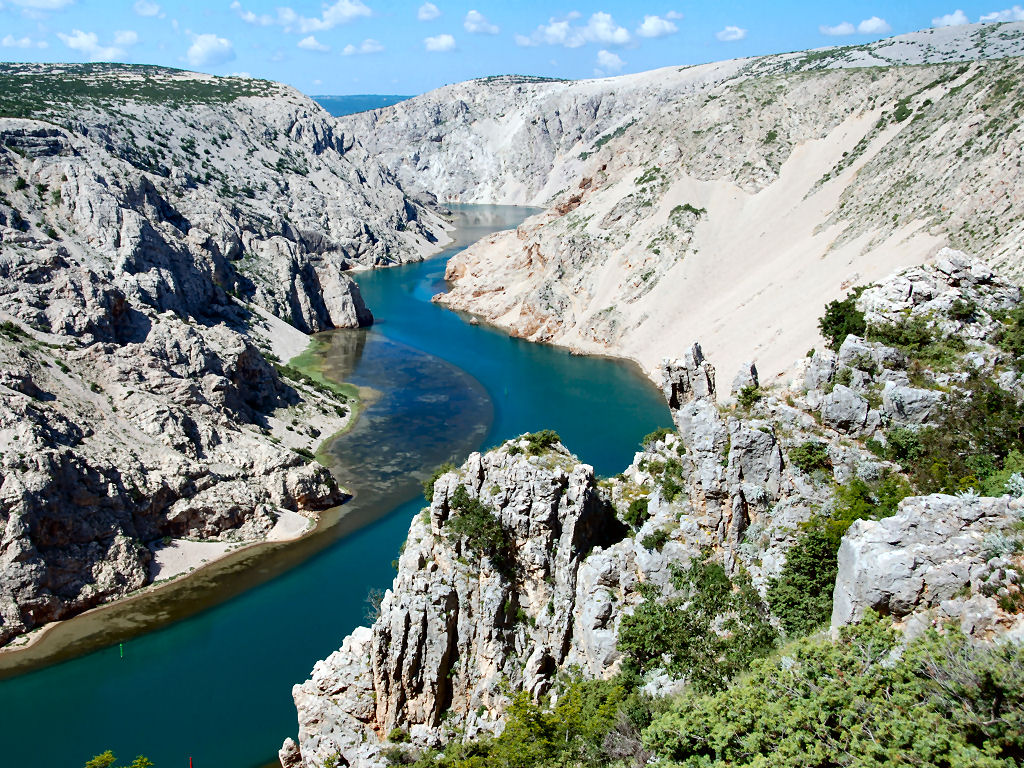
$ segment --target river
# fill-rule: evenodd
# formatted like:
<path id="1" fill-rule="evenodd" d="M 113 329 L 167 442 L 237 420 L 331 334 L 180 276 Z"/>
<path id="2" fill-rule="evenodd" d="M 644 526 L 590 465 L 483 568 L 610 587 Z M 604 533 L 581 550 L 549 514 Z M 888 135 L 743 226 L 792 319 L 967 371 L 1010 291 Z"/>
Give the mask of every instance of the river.
<path id="1" fill-rule="evenodd" d="M 443 290 L 445 258 L 488 233 L 515 226 L 528 211 L 506 206 L 456 206 L 457 240 L 438 259 L 357 276 L 360 287 L 378 322 L 371 329 L 321 334 L 313 352 L 326 374 L 375 392 L 354 428 L 336 440 L 330 450 L 332 469 L 356 497 L 342 508 L 342 520 L 300 542 L 237 558 L 158 601 L 104 615 L 89 643 L 105 646 L 83 656 L 0 682 L 0 728 L 6 765 L 79 768 L 93 755 L 110 748 L 125 762 L 144 753 L 161 768 L 210 768 L 254 768 L 272 761 L 282 740 L 297 729 L 290 686 L 305 679 L 316 661 L 329 655 L 355 626 L 365 622 L 368 590 L 388 587 L 394 574 L 391 566 L 413 515 L 421 509 L 420 480 L 445 459 L 463 460 L 470 451 L 528 431 L 555 428 L 569 448 L 605 476 L 625 469 L 644 434 L 672 422 L 660 393 L 633 366 L 615 360 L 575 356 L 557 348 L 520 341 L 431 304 L 430 297 Z M 161 621 L 173 621 L 163 628 L 119 641 Z"/>

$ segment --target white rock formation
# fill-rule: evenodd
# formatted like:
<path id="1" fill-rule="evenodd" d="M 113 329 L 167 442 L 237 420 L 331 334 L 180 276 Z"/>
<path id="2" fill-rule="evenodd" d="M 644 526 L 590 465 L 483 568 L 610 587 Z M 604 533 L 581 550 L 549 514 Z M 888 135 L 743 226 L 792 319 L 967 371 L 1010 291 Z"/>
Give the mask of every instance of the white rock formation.
<path id="1" fill-rule="evenodd" d="M 347 270 L 420 258 L 442 234 L 440 220 L 405 195 L 388 172 L 311 100 L 284 86 L 248 79 L 223 79 L 157 68 L 114 65 L 2 65 L 7 88 L 0 101 L 0 127 L 0 592 L 0 644 L 34 627 L 127 594 L 151 582 L 151 550 L 166 537 L 243 543 L 263 540 L 283 517 L 291 530 L 342 498 L 326 469 L 308 462 L 321 437 L 338 431 L 351 415 L 342 399 L 279 375 L 269 360 L 302 351 L 308 331 L 366 324 L 372 320 Z"/>
<path id="2" fill-rule="evenodd" d="M 492 237 L 456 256 L 448 265 L 452 291 L 438 299 L 527 339 L 635 359 L 654 379 L 662 357 L 677 357 L 694 337 L 729 374 L 754 355 L 764 381 L 771 382 L 799 355 L 820 343 L 815 322 L 823 304 L 855 285 L 876 281 L 898 268 L 923 263 L 945 244 L 984 254 L 1008 276 L 1024 276 L 1024 176 L 1020 169 L 1022 137 L 1011 83 L 1022 78 L 1023 23 L 930 30 L 861 46 L 678 68 L 579 82 L 538 81 L 527 78 L 490 78 L 454 85 L 373 113 L 343 119 L 405 184 L 415 184 L 444 200 L 545 205 L 549 210 L 511 233 Z"/>
<path id="3" fill-rule="evenodd" d="M 839 569 L 834 596 L 832 623 L 834 628 L 859 619 L 867 608 L 903 621 L 911 631 L 919 631 L 933 623 L 955 620 L 965 633 L 981 638 L 1009 635 L 1024 639 L 1024 615 L 1013 607 L 1022 601 L 1020 582 L 1024 572 L 1024 560 L 1011 544 L 1024 517 L 1024 499 L 937 495 L 904 499 L 897 515 L 877 521 L 857 520 L 844 537 L 839 552 Z"/>

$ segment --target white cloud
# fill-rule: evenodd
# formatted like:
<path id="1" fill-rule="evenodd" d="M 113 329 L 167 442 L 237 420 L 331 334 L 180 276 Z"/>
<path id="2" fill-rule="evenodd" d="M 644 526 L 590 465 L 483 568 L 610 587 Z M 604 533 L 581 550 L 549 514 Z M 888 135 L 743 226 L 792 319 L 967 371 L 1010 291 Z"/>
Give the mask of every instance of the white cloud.
<path id="1" fill-rule="evenodd" d="M 631 37 L 628 31 L 623 27 L 616 25 L 611 15 L 603 12 L 599 12 L 592 15 L 584 31 L 584 35 L 588 40 L 617 45 L 624 45 L 630 42 Z"/>
<path id="2" fill-rule="evenodd" d="M 821 25 L 818 30 L 823 34 L 833 36 L 842 36 L 851 35 L 856 32 L 856 27 L 850 22 L 845 21 L 833 26 Z"/>
<path id="3" fill-rule="evenodd" d="M 358 54 L 368 54 L 381 52 L 385 50 L 384 46 L 379 41 L 369 38 L 366 39 L 358 46 L 351 44 L 346 45 L 342 51 L 343 55 L 348 56 Z"/>
<path id="4" fill-rule="evenodd" d="M 498 26 L 490 23 L 483 14 L 475 10 L 470 10 L 466 15 L 464 22 L 464 27 L 467 32 L 474 34 L 498 34 L 500 30 Z"/>
<path id="5" fill-rule="evenodd" d="M 0 40 L 0 46 L 7 48 L 20 48 L 25 49 L 33 47 L 42 48 L 48 47 L 48 43 L 44 41 L 33 42 L 30 37 L 15 38 L 12 34 L 8 34 Z"/>
<path id="6" fill-rule="evenodd" d="M 159 15 L 161 10 L 160 5 L 149 0 L 136 0 L 133 6 L 135 13 L 140 16 L 147 17 L 153 17 Z"/>
<path id="7" fill-rule="evenodd" d="M 315 36 L 311 35 L 304 38 L 298 42 L 297 46 L 305 50 L 324 52 L 330 51 L 330 46 L 325 45 L 316 40 Z"/>
<path id="8" fill-rule="evenodd" d="M 290 7 L 278 7 L 276 17 L 266 14 L 258 14 L 245 10 L 238 0 L 234 0 L 230 6 L 244 22 L 260 26 L 269 26 L 276 24 L 284 27 L 286 32 L 297 32 L 303 34 L 329 30 L 339 25 L 350 22 L 360 17 L 372 16 L 372 10 L 360 0 L 341 0 L 324 7 L 321 17 L 309 17 L 303 16 Z"/>
<path id="9" fill-rule="evenodd" d="M 645 15 L 643 21 L 636 31 L 637 35 L 647 38 L 656 38 L 668 35 L 678 31 L 678 27 L 673 22 L 655 15 Z"/>
<path id="10" fill-rule="evenodd" d="M 247 23 L 259 26 L 270 26 L 275 23 L 275 18 L 268 14 L 257 15 L 251 11 L 245 11 L 238 0 L 234 0 L 229 8 L 235 11 L 242 20 Z"/>
<path id="11" fill-rule="evenodd" d="M 747 30 L 736 26 L 730 25 L 715 34 L 718 40 L 728 42 L 741 40 L 747 37 Z"/>
<path id="12" fill-rule="evenodd" d="M 625 63 L 618 55 L 607 50 L 601 49 L 597 55 L 597 64 L 599 69 L 594 71 L 598 74 L 603 74 L 606 72 L 616 72 L 622 69 Z"/>
<path id="13" fill-rule="evenodd" d="M 877 16 L 863 20 L 859 23 L 857 30 L 860 34 L 869 35 L 885 34 L 892 31 L 892 27 L 883 19 Z"/>
<path id="14" fill-rule="evenodd" d="M 297 15 L 295 22 L 302 33 L 329 30 L 336 26 L 350 22 L 360 17 L 372 16 L 372 10 L 360 0 L 340 0 L 325 8 L 321 18 L 309 18 Z M 286 15 L 290 18 L 296 13 L 289 8 L 278 8 L 279 17 Z M 286 27 L 292 25 L 286 23 Z"/>
<path id="15" fill-rule="evenodd" d="M 1016 5 L 1011 8 L 982 15 L 978 20 L 983 23 L 996 22 L 1024 21 L 1024 9 L 1020 5 Z"/>
<path id="16" fill-rule="evenodd" d="M 115 32 L 114 39 L 114 44 L 118 46 L 132 46 L 138 43 L 139 37 L 135 31 L 131 30 L 119 30 Z"/>
<path id="17" fill-rule="evenodd" d="M 455 49 L 456 45 L 455 38 L 451 35 L 446 33 L 430 37 L 424 38 L 424 44 L 427 51 L 434 52 L 447 52 Z"/>
<path id="18" fill-rule="evenodd" d="M 633 39 L 627 29 L 616 24 L 612 16 L 604 12 L 594 13 L 583 27 L 570 23 L 581 16 L 575 12 L 562 19 L 550 18 L 548 24 L 539 26 L 530 36 L 515 35 L 516 44 L 522 46 L 533 46 L 542 44 L 563 46 L 569 48 L 577 48 L 589 43 L 600 43 L 608 45 L 626 45 Z"/>
<path id="19" fill-rule="evenodd" d="M 210 67 L 225 63 L 235 58 L 235 52 L 231 41 L 211 33 L 205 33 L 193 36 L 193 41 L 186 54 L 186 58 L 190 66 L 197 68 L 202 67 Z"/>
<path id="20" fill-rule="evenodd" d="M 962 10 L 958 9 L 953 12 L 933 19 L 931 24 L 935 27 L 943 27 L 965 25 L 970 23 L 968 18 Z"/>
<path id="21" fill-rule="evenodd" d="M 417 12 L 417 18 L 421 21 L 430 21 L 438 18 L 441 16 L 441 12 L 436 5 L 430 2 L 426 2 L 420 6 Z"/>
<path id="22" fill-rule="evenodd" d="M 665 18 L 673 20 L 680 20 L 684 18 L 684 14 L 673 10 L 665 13 Z"/>
<path id="23" fill-rule="evenodd" d="M 58 32 L 57 36 L 63 41 L 66 46 L 83 54 L 88 57 L 90 61 L 111 61 L 123 57 L 125 52 L 120 48 L 113 46 L 100 46 L 98 36 L 94 33 L 88 33 L 75 29 L 70 35 Z"/>

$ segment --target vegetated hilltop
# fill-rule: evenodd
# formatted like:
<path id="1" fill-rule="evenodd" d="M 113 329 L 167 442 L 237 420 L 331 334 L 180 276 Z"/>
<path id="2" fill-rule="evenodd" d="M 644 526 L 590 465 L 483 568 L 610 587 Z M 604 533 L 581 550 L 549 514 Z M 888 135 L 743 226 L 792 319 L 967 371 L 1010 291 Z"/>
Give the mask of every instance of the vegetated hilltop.
<path id="1" fill-rule="evenodd" d="M 755 366 L 745 364 L 722 399 L 722 382 L 698 345 L 662 367 L 664 390 L 677 428 L 650 434 L 631 465 L 615 478 L 599 479 L 549 432 L 523 436 L 438 473 L 425 490 L 429 506 L 414 519 L 374 625 L 357 629 L 293 691 L 299 713 L 299 737 L 280 751 L 284 767 L 555 765 L 816 766 L 890 764 L 913 754 L 921 766 L 1015 766 L 1023 751 L 1024 565 L 1024 303 L 1020 290 L 964 254 L 945 249 L 931 266 L 908 269 L 829 306 L 821 325 L 828 347 L 801 361 L 792 386 L 761 386 Z"/>
<path id="2" fill-rule="evenodd" d="M 448 265 L 452 291 L 439 300 L 449 306 L 474 313 L 520 337 L 636 359 L 654 377 L 659 359 L 680 354 L 683 340 L 696 337 L 728 371 L 752 355 L 766 377 L 776 376 L 814 342 L 818 300 L 841 297 L 848 286 L 879 279 L 894 269 L 923 262 L 943 244 L 982 254 L 1013 279 L 1024 275 L 1020 114 L 1024 24 L 1014 22 L 929 30 L 861 46 L 787 54 L 577 82 L 532 83 L 498 77 L 450 86 L 389 108 L 343 120 L 406 184 L 416 184 L 448 201 L 544 204 L 550 211 L 458 255 Z"/>
<path id="3" fill-rule="evenodd" d="M 0 70 L 0 324 L 0 525 L 0 641 L 137 589 L 165 575 L 152 551 L 164 538 L 241 542 L 294 534 L 341 497 L 327 470 L 309 463 L 319 439 L 339 429 L 351 415 L 344 397 L 276 363 L 305 347 L 305 332 L 367 324 L 372 319 L 346 269 L 418 259 L 441 232 L 441 222 L 405 195 L 389 174 L 310 100 L 284 86 L 255 80 L 213 77 L 151 67 L 112 65 L 1 65 Z"/>

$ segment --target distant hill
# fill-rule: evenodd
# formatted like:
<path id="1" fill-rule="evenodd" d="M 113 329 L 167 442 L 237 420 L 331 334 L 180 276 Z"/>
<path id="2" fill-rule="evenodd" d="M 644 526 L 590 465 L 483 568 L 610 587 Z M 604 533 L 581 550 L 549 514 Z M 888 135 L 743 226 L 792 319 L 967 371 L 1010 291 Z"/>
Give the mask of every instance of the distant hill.
<path id="1" fill-rule="evenodd" d="M 342 95 L 338 96 L 326 95 L 311 97 L 333 116 L 343 116 L 394 105 L 412 97 L 403 95 L 367 94 L 359 95 Z"/>

